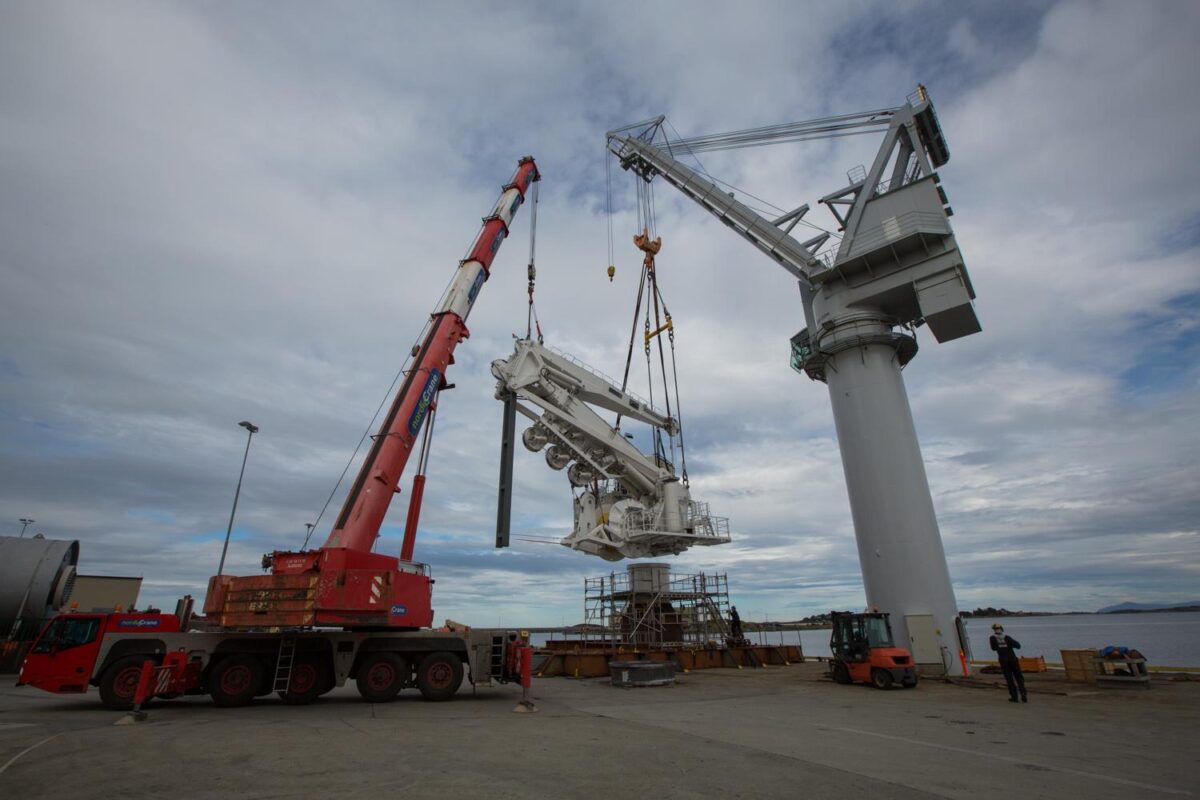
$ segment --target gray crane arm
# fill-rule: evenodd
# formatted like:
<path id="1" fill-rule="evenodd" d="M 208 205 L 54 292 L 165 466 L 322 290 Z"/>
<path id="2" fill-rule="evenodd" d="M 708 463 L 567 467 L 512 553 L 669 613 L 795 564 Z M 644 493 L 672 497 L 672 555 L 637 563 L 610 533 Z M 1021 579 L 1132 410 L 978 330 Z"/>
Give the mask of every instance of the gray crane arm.
<path id="1" fill-rule="evenodd" d="M 825 267 L 815 258 L 815 252 L 829 236 L 823 233 L 806 242 L 798 242 L 788 232 L 808 210 L 807 204 L 771 222 L 742 203 L 712 182 L 662 150 L 634 136 L 612 133 L 608 137 L 608 148 L 619 160 L 623 168 L 632 170 L 646 179 L 659 175 L 753 244 L 807 285 L 812 272 Z M 786 230 L 777 226 L 785 223 L 791 223 Z"/>

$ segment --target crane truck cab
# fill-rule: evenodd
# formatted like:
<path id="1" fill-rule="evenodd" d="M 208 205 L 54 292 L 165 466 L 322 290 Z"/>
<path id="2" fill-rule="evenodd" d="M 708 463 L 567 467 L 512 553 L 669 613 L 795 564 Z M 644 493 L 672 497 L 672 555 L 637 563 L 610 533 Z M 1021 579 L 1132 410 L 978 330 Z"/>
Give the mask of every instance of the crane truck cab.
<path id="1" fill-rule="evenodd" d="M 857 682 L 872 685 L 880 689 L 886 689 L 896 684 L 910 689 L 917 685 L 918 679 L 911 652 L 895 646 L 888 614 L 880 612 L 834 612 L 830 613 L 832 622 L 830 675 L 839 684 Z"/>
<path id="2" fill-rule="evenodd" d="M 161 654 L 163 647 L 154 634 L 180 632 L 179 620 L 175 615 L 155 613 L 70 613 L 57 616 L 49 622 L 35 641 L 19 672 L 17 686 L 28 685 L 53 693 L 85 693 L 90 685 L 100 685 L 102 698 L 113 693 L 127 694 L 132 701 L 142 663 L 150 652 Z M 132 634 L 144 641 L 146 648 L 136 648 L 140 657 L 121 659 L 121 648 L 108 647 L 107 664 L 97 665 L 102 646 Z M 116 662 L 120 662 L 124 669 L 108 670 Z"/>

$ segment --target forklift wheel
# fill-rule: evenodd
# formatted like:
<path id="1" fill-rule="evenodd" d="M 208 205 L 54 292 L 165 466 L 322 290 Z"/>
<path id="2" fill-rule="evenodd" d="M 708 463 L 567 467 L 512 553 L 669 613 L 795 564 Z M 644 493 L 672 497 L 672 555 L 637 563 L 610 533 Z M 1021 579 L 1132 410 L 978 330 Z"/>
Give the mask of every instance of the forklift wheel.
<path id="1" fill-rule="evenodd" d="M 844 662 L 839 661 L 832 664 L 831 669 L 831 674 L 834 681 L 839 684 L 850 684 L 852 681 L 847 667 Z"/>
<path id="2" fill-rule="evenodd" d="M 871 672 L 871 677 L 873 685 L 879 689 L 888 689 L 892 687 L 893 683 L 893 679 L 891 673 L 885 669 L 874 668 Z"/>
<path id="3" fill-rule="evenodd" d="M 915 676 L 911 678 L 902 681 L 902 687 L 906 689 L 911 689 L 916 687 L 918 683 L 918 679 Z"/>

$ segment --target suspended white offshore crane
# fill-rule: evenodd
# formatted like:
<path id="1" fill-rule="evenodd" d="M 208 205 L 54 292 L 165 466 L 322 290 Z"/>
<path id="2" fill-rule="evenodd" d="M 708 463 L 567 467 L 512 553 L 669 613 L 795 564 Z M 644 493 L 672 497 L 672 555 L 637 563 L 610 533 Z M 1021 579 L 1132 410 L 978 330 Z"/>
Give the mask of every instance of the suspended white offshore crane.
<path id="1" fill-rule="evenodd" d="M 653 408 L 651 404 L 565 353 L 556 352 L 530 337 L 516 340 L 513 356 L 492 363 L 492 373 L 498 380 L 496 397 L 504 401 L 500 497 L 497 540 L 499 548 L 508 545 L 515 415 L 518 411 L 534 423 L 520 436 L 525 447 L 534 453 L 544 449 L 546 462 L 553 470 L 567 469 L 567 477 L 575 490 L 573 532 L 560 542 L 565 546 L 612 561 L 677 554 L 692 546 L 729 543 L 728 519 L 710 515 L 708 505 L 691 499 L 689 487 L 657 447 L 655 456 L 643 454 L 622 431 L 599 415 L 593 406 L 651 426 L 671 437 L 678 433 L 678 420 Z"/>
<path id="2" fill-rule="evenodd" d="M 972 304 L 974 292 L 948 220 L 951 213 L 936 170 L 949 160 L 949 151 L 924 86 L 904 106 L 689 139 L 665 141 L 664 116 L 608 133 L 606 144 L 622 165 L 647 183 L 659 175 L 768 255 L 798 280 L 806 325 L 792 340 L 792 366 L 829 387 L 869 607 L 890 613 L 899 642 L 908 642 L 916 662 L 963 675 L 970 652 L 957 607 L 901 371 L 918 351 L 913 329 L 925 323 L 939 343 L 975 333 L 981 329 Z M 832 233 L 828 231 L 801 242 L 790 235 L 809 210 L 807 203 L 770 221 L 705 175 L 677 159 L 712 150 L 837 137 L 883 131 L 885 137 L 870 168 L 851 171 L 848 185 L 821 198 L 841 226 L 841 244 L 821 252 Z"/>

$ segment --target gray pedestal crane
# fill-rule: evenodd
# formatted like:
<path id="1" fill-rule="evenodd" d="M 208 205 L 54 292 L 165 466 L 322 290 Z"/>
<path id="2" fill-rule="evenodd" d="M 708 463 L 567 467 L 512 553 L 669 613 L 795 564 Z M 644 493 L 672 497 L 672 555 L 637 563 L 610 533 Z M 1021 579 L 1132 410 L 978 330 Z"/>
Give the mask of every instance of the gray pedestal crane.
<path id="1" fill-rule="evenodd" d="M 654 145 L 665 119 L 661 117 L 608 133 L 607 146 L 624 167 L 648 182 L 657 176 L 684 193 L 786 269 L 798 280 L 807 327 L 792 338 L 792 367 L 829 386 L 868 605 L 891 615 L 898 642 L 907 643 L 919 667 L 964 675 L 970 651 L 957 607 L 901 370 L 918 351 L 912 328 L 925 323 L 940 343 L 980 331 L 972 302 L 975 295 L 948 219 L 951 213 L 936 170 L 949 160 L 949 152 L 932 104 L 922 86 L 903 106 Z M 885 137 L 870 168 L 850 172 L 848 185 L 819 199 L 837 219 L 843 235 L 839 246 L 823 251 L 829 232 L 800 242 L 790 234 L 810 208 L 805 205 L 769 221 L 702 174 L 680 162 L 677 156 L 733 147 L 827 138 L 882 131 Z"/>

